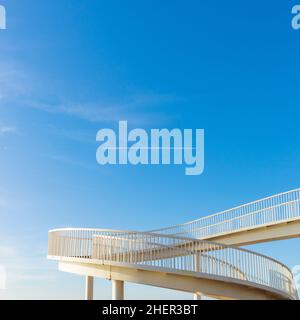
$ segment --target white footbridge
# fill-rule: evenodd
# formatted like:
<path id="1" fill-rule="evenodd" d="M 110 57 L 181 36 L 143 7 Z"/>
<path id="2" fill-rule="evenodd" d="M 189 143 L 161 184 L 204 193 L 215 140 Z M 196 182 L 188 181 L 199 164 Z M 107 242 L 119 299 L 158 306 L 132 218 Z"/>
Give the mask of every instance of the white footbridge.
<path id="1" fill-rule="evenodd" d="M 146 232 L 75 228 L 55 229 L 49 231 L 48 258 L 59 261 L 59 270 L 85 276 L 86 280 L 85 298 L 89 300 L 93 299 L 93 283 L 95 276 L 112 280 L 112 300 L 124 300 L 124 282 L 129 282 L 160 287 L 193 293 L 195 300 L 205 296 L 221 299 L 283 299 L 296 300 L 298 296 L 292 273 L 287 266 L 272 258 L 240 247 L 248 244 L 299 237 L 300 233 L 300 188 L 260 200 L 180 225 Z"/>

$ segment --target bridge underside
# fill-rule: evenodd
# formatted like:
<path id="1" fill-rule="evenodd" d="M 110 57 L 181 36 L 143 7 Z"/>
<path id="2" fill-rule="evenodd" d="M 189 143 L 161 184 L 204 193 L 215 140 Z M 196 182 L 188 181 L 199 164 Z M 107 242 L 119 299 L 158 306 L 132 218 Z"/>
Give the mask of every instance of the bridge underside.
<path id="1" fill-rule="evenodd" d="M 275 223 L 261 226 L 261 227 L 250 228 L 215 236 L 205 237 L 205 240 L 213 241 L 224 244 L 231 245 L 240 246 L 253 244 L 278 240 L 300 237 L 300 220 L 299 219 L 295 220 L 287 221 L 280 223 Z"/>
<path id="2" fill-rule="evenodd" d="M 192 293 L 199 292 L 204 295 L 215 298 L 229 300 L 233 299 L 252 300 L 261 300 L 290 299 L 281 292 L 275 291 L 271 292 L 270 289 L 260 285 L 255 286 L 245 281 L 239 281 L 232 279 L 217 277 L 209 277 L 205 275 L 197 274 L 191 272 L 171 271 L 164 271 L 155 269 L 139 267 L 134 267 L 115 265 L 96 264 L 80 262 L 59 261 L 59 270 L 66 272 L 92 277 L 99 277 L 115 281 L 130 282 L 139 284 L 148 285 L 176 290 Z"/>

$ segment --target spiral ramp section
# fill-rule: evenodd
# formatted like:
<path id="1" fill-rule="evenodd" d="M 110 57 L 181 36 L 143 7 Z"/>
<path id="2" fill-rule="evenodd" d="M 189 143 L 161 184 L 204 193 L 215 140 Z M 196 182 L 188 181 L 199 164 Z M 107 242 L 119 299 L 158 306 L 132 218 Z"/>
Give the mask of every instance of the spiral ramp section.
<path id="1" fill-rule="evenodd" d="M 60 270 L 86 276 L 86 299 L 93 299 L 93 277 L 100 277 L 112 280 L 113 284 L 113 299 L 124 299 L 124 282 L 130 282 L 178 290 L 192 293 L 197 297 L 203 295 L 220 299 L 280 299 L 297 300 L 298 296 L 292 273 L 287 266 L 272 258 L 240 247 L 238 245 L 283 239 L 300 236 L 300 189 L 298 189 L 260 200 L 180 225 L 146 232 L 109 230 L 101 229 L 68 228 L 50 230 L 48 236 L 48 258 L 58 261 Z"/>

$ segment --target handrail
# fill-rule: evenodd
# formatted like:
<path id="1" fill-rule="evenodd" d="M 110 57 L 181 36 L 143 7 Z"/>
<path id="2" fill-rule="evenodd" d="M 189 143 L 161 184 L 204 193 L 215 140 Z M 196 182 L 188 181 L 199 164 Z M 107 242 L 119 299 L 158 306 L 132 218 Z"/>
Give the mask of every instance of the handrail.
<path id="1" fill-rule="evenodd" d="M 80 259 L 89 262 L 95 261 L 104 262 L 115 262 L 156 267 L 163 269 L 169 269 L 202 273 L 212 276 L 220 276 L 266 286 L 272 289 L 281 291 L 293 299 L 297 299 L 297 293 L 294 285 L 291 271 L 283 264 L 269 257 L 244 249 L 204 240 L 192 239 L 188 237 L 178 237 L 146 232 L 138 232 L 116 231 L 100 229 L 92 229 L 68 228 L 66 229 L 57 229 L 49 231 L 49 244 L 48 253 L 49 257 Z"/>
<path id="2" fill-rule="evenodd" d="M 178 224 L 174 226 L 153 230 L 149 231 L 161 234 L 171 234 L 178 235 L 178 234 L 193 238 L 209 238 L 224 233 L 228 233 L 228 234 L 247 228 L 259 227 L 267 223 L 269 224 L 291 220 L 291 218 L 300 217 L 300 189 L 296 189 L 294 190 L 275 195 L 227 210 L 182 224 Z"/>
<path id="3" fill-rule="evenodd" d="M 298 188 L 291 190 L 287 191 L 274 195 L 270 196 L 257 200 L 249 202 L 245 204 L 240 205 L 232 208 L 221 211 L 199 219 L 192 220 L 182 224 L 174 225 L 177 226 L 187 224 L 189 224 L 197 221 L 203 219 L 210 217 L 215 217 L 213 216 L 221 215 L 227 212 L 242 208 L 247 206 L 252 205 L 256 203 L 261 202 L 282 196 L 292 193 L 296 192 L 300 192 L 300 188 Z M 167 226 L 166 228 L 168 228 Z"/>
<path id="4" fill-rule="evenodd" d="M 55 232 L 70 231 L 92 231 L 98 233 L 111 233 L 124 235 L 129 234 L 147 235 L 157 236 L 159 235 L 165 238 L 174 239 L 179 239 L 188 243 L 194 242 L 198 242 L 200 241 L 206 244 L 210 244 L 212 249 L 219 246 L 225 246 L 218 242 L 209 240 L 199 239 L 193 239 L 189 237 L 185 237 L 179 236 L 181 237 L 171 234 L 158 234 L 153 232 L 145 231 L 147 232 L 139 231 L 120 230 L 97 228 L 84 228 L 68 227 L 66 228 L 55 228 L 48 231 L 48 234 Z M 270 260 L 272 260 L 276 263 L 281 264 L 283 267 L 288 269 L 288 266 L 281 262 L 273 258 L 263 254 L 259 253 L 255 253 L 255 254 Z M 246 252 L 252 253 L 254 252 L 245 248 L 239 247 L 239 250 Z M 231 248 L 237 248 L 232 245 L 226 244 L 226 247 Z M 82 240 L 86 238 L 77 238 Z"/>

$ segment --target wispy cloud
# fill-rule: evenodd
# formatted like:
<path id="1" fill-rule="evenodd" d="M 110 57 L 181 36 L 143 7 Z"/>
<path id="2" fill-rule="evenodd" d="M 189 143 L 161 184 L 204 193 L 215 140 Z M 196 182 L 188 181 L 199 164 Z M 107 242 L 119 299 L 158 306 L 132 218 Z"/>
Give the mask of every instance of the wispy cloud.
<path id="1" fill-rule="evenodd" d="M 32 93 L 32 87 L 33 83 L 32 82 L 25 71 L 14 63 L 7 61 L 5 63 L 3 62 L 0 63 L 0 103 L 5 103 L 10 100 L 15 99 L 21 98 Z"/>
<path id="2" fill-rule="evenodd" d="M 73 103 L 64 101 L 63 103 L 55 105 L 31 100 L 24 103 L 29 107 L 51 113 L 61 114 L 74 117 L 91 122 L 100 123 L 115 122 L 124 119 L 128 120 L 133 124 L 139 124 L 141 125 L 156 122 L 163 120 L 170 119 L 170 115 L 161 108 L 163 106 L 168 105 L 179 100 L 175 95 L 165 94 L 144 93 L 142 94 L 134 94 L 123 98 L 123 101 L 107 101 L 107 98 L 101 102 L 89 103 Z"/>
<path id="3" fill-rule="evenodd" d="M 55 135 L 62 138 L 79 142 L 86 144 L 88 143 L 91 144 L 95 144 L 95 134 L 94 130 L 84 130 L 76 129 L 72 128 L 72 129 L 61 127 L 51 124 L 47 126 L 47 127 L 51 134 Z"/>
<path id="4" fill-rule="evenodd" d="M 17 254 L 17 250 L 15 246 L 7 245 L 0 245 L 0 256 L 2 259 L 11 257 L 15 257 Z"/>
<path id="5" fill-rule="evenodd" d="M 45 253 L 38 248 L 31 244 L 29 246 L 28 242 L 26 247 L 22 244 L 16 245 L 15 243 L 10 245 L 1 245 L 0 248 L 1 265 L 3 270 L 5 270 L 8 281 L 8 286 L 11 281 L 15 282 L 22 281 L 38 281 L 45 280 L 43 281 L 51 280 L 55 280 L 54 274 L 49 274 L 52 270 L 45 260 Z"/>
<path id="6" fill-rule="evenodd" d="M 0 209 L 3 208 L 1 209 L 5 209 L 9 208 L 9 206 L 6 200 L 0 196 Z M 1 245 L 0 247 L 0 257 L 1 255 Z M 1 151 L 1 146 L 0 149 Z M 5 150 L 4 148 L 3 150 Z"/>
<path id="7" fill-rule="evenodd" d="M 78 166 L 87 169 L 94 170 L 96 167 L 82 161 L 76 160 L 70 157 L 65 156 L 61 155 L 43 155 L 46 157 L 51 160 L 63 163 L 69 165 L 74 166 Z"/>
<path id="8" fill-rule="evenodd" d="M 16 127 L 7 126 L 4 126 L 0 127 L 0 134 L 6 134 L 15 133 L 17 131 Z"/>
<path id="9" fill-rule="evenodd" d="M 26 71 L 21 67 L 13 63 L 1 63 L 0 64 L 0 106 L 7 107 L 11 103 L 17 105 L 50 113 L 63 115 L 91 122 L 97 123 L 114 122 L 123 119 L 130 121 L 133 124 L 138 124 L 142 125 L 150 123 L 155 123 L 170 120 L 170 114 L 166 108 L 182 99 L 173 94 L 141 91 L 137 90 L 120 95 L 116 97 L 107 97 L 104 93 L 102 99 L 97 92 L 98 97 L 91 102 L 90 97 L 88 97 L 89 102 L 84 101 L 84 97 L 81 102 L 75 101 L 72 97 L 66 98 L 62 98 L 63 93 L 52 93 L 62 90 L 55 90 L 55 85 L 48 80 L 47 85 L 43 85 L 45 82 Z"/>

